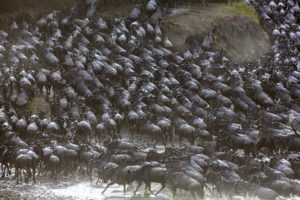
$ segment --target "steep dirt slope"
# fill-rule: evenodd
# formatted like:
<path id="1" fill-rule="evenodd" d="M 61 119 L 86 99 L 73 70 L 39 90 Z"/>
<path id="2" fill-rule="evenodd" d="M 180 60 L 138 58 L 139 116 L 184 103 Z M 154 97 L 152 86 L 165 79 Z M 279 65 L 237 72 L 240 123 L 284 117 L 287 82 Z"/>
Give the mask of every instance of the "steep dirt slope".
<path id="1" fill-rule="evenodd" d="M 237 62 L 240 62 L 246 59 L 248 60 L 252 60 L 265 54 L 270 48 L 270 40 L 268 35 L 259 24 L 249 17 L 241 15 L 231 10 L 229 6 L 224 4 L 211 4 L 206 8 L 195 8 L 176 10 L 170 16 L 163 20 L 162 27 L 173 43 L 176 49 L 181 49 L 185 48 L 185 40 L 190 35 L 197 35 L 203 37 L 216 26 L 216 37 L 215 46 L 224 49 L 230 58 Z M 177 15 L 176 12 L 180 12 Z"/>

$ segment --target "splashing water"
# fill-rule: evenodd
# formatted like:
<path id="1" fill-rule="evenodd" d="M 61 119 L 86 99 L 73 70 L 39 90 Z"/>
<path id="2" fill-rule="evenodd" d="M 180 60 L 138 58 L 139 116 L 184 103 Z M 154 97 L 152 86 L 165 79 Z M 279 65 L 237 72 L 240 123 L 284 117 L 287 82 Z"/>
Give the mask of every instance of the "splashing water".
<path id="1" fill-rule="evenodd" d="M 136 188 L 132 186 L 128 186 L 128 192 L 123 193 L 123 187 L 117 184 L 113 185 L 106 190 L 105 194 L 101 194 L 105 187 L 105 185 L 95 185 L 88 182 L 83 182 L 78 184 L 64 188 L 58 189 L 54 189 L 50 190 L 54 195 L 65 199 L 78 200 L 114 200 L 137 199 L 143 199 L 148 200 L 152 199 L 159 200 L 187 200 L 194 199 L 186 192 L 179 192 L 177 196 L 173 198 L 169 189 L 162 190 L 162 193 L 157 196 L 151 195 L 145 195 L 143 189 L 140 189 L 138 193 L 134 196 L 132 191 Z M 256 197 L 248 197 L 236 196 L 224 198 L 225 197 L 217 197 L 207 196 L 204 200 L 261 200 Z M 279 199 L 292 200 L 300 200 L 300 197 L 291 197 L 289 198 L 283 197 Z M 160 184 L 153 184 L 153 190 L 155 191 L 160 188 Z"/>

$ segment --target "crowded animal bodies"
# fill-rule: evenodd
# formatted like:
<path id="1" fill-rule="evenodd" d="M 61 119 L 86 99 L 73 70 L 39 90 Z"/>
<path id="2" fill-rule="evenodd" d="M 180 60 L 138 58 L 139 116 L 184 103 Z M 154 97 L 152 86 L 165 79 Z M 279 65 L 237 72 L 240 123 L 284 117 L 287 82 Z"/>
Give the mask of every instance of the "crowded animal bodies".
<path id="1" fill-rule="evenodd" d="M 73 176 L 80 170 L 93 181 L 108 183 L 103 193 L 113 184 L 122 185 L 125 193 L 129 184 L 136 183 L 135 194 L 143 184 L 154 196 L 169 187 L 175 197 L 178 188 L 191 194 L 192 199 L 200 199 L 211 192 L 217 195 L 251 194 L 261 199 L 272 200 L 280 196 L 300 195 L 300 185 L 297 181 L 300 177 L 300 103 L 300 3 L 296 0 L 254 0 L 249 2 L 257 11 L 262 25 L 272 37 L 272 47 L 269 54 L 256 61 L 235 64 L 226 57 L 226 52 L 213 48 L 214 36 L 211 31 L 202 41 L 192 35 L 186 39 L 187 50 L 175 51 L 172 43 L 159 24 L 165 14 L 170 2 L 164 3 L 153 0 L 137 2 L 135 7 L 127 17 L 106 19 L 97 11 L 97 6 L 104 6 L 95 0 L 87 2 L 87 14 L 83 18 L 77 15 L 78 7 L 74 6 L 70 11 L 55 11 L 39 18 L 35 23 L 29 22 L 24 19 L 11 22 L 8 31 L 0 30 L 0 157 L 2 177 L 8 176 L 18 183 L 31 181 L 38 182 L 37 172 L 58 180 L 60 176 Z M 30 108 L 36 98 L 44 98 L 51 110 L 34 110 Z M 161 184 L 159 191 L 152 190 L 151 183 Z M 164 147 L 162 151 L 157 150 L 157 146 Z"/>

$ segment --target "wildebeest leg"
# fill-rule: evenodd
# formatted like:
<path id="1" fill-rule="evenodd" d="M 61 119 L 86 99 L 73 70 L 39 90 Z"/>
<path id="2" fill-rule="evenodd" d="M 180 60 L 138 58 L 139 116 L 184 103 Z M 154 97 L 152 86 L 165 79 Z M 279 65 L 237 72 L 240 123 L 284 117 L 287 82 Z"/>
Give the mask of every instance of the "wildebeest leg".
<path id="1" fill-rule="evenodd" d="M 135 191 L 134 192 L 135 195 L 136 193 L 142 184 L 142 182 L 139 182 L 139 184 Z"/>
<path id="2" fill-rule="evenodd" d="M 38 88 L 41 96 L 43 93 L 43 85 L 38 85 Z"/>
<path id="3" fill-rule="evenodd" d="M 179 135 L 179 145 L 181 148 L 182 139 L 181 135 L 180 137 Z"/>
<path id="4" fill-rule="evenodd" d="M 134 134 L 137 134 L 138 141 L 140 141 L 144 139 L 146 138 L 142 136 L 144 135 L 140 133 L 142 132 L 141 129 L 140 129 Z"/>
<path id="5" fill-rule="evenodd" d="M 147 182 L 146 184 L 146 188 L 148 188 L 151 194 L 154 194 L 152 190 L 151 189 L 151 182 Z"/>
<path id="6" fill-rule="evenodd" d="M 54 171 L 55 171 L 55 180 L 59 179 L 58 178 L 58 168 L 56 167 Z"/>
<path id="7" fill-rule="evenodd" d="M 211 193 L 213 196 L 216 190 L 222 198 L 223 196 L 220 189 L 216 186 L 215 185 L 211 192 Z"/>
<path id="8" fill-rule="evenodd" d="M 118 137 L 118 132 L 116 127 L 114 127 L 113 130 L 114 136 L 116 140 L 120 137 Z"/>
<path id="9" fill-rule="evenodd" d="M 245 163 L 247 167 L 247 164 L 250 159 L 250 153 L 245 151 Z"/>
<path id="10" fill-rule="evenodd" d="M 34 167 L 32 168 L 33 174 L 33 179 L 34 183 L 36 183 L 35 174 L 36 168 Z"/>
<path id="11" fill-rule="evenodd" d="M 7 175 L 7 176 L 11 175 L 11 165 L 8 163 L 6 163 Z"/>
<path id="12" fill-rule="evenodd" d="M 165 187 L 165 183 L 161 183 L 162 187 L 161 188 L 155 195 L 157 196 Z"/>
<path id="13" fill-rule="evenodd" d="M 43 166 L 43 162 L 41 161 L 39 161 L 38 166 L 38 170 L 39 168 L 37 175 L 38 177 L 41 173 L 42 175 L 42 171 L 43 173 L 45 169 L 44 170 L 45 166 Z"/>
<path id="14" fill-rule="evenodd" d="M 126 184 L 123 184 L 124 195 L 126 192 Z"/>
<path id="15" fill-rule="evenodd" d="M 195 141 L 195 138 L 193 136 L 190 138 L 190 142 L 191 146 L 193 146 Z"/>
<path id="16" fill-rule="evenodd" d="M 17 168 L 15 169 L 16 173 L 16 176 L 15 174 L 17 181 L 16 183 L 19 184 L 19 174 L 20 176 L 19 172 L 19 168 Z"/>
<path id="17" fill-rule="evenodd" d="M 174 133 L 173 126 L 169 132 L 169 140 L 171 141 L 171 145 L 174 146 L 176 146 L 174 144 L 176 140 L 174 142 L 174 138 L 176 138 L 176 135 Z"/>
<path id="18" fill-rule="evenodd" d="M 5 171 L 8 177 L 10 174 L 11 174 L 9 166 L 7 162 L 3 165 L 2 164 L 3 176 L 1 177 L 5 177 Z"/>
<path id="19" fill-rule="evenodd" d="M 166 131 L 164 131 L 163 136 L 165 145 L 166 144 L 168 143 L 168 132 Z"/>
<path id="20" fill-rule="evenodd" d="M 50 95 L 51 87 L 51 85 L 47 85 L 46 87 L 46 91 L 47 97 Z"/>
<path id="21" fill-rule="evenodd" d="M 24 170 L 20 169 L 19 168 L 20 172 L 19 170 L 19 176 L 20 182 L 23 182 L 23 179 L 22 174 L 24 177 L 24 182 L 26 178 L 26 173 L 24 173 Z"/>
<path id="22" fill-rule="evenodd" d="M 52 167 L 51 170 L 51 178 L 54 179 L 54 175 L 55 171 L 54 173 L 54 167 Z"/>
<path id="23" fill-rule="evenodd" d="M 5 177 L 5 165 L 1 164 L 2 176 L 3 177 Z"/>
<path id="24" fill-rule="evenodd" d="M 98 184 L 100 180 L 101 176 L 100 172 L 98 170 L 98 178 L 96 184 Z"/>
<path id="25" fill-rule="evenodd" d="M 153 148 L 156 149 L 157 143 L 158 143 L 158 139 L 154 137 L 153 136 L 152 141 L 154 144 Z"/>
<path id="26" fill-rule="evenodd" d="M 171 187 L 171 189 L 173 197 L 177 196 L 176 195 L 176 188 L 175 187 Z"/>
<path id="27" fill-rule="evenodd" d="M 32 176 L 31 171 L 29 167 L 26 168 L 26 173 L 27 175 L 25 181 L 27 184 L 29 181 L 29 180 L 31 177 Z"/>
<path id="28" fill-rule="evenodd" d="M 98 143 L 102 142 L 101 141 L 101 135 L 99 135 L 101 134 L 97 135 Z"/>
<path id="29" fill-rule="evenodd" d="M 256 157 L 256 153 L 255 150 L 252 150 L 252 155 L 254 159 Z"/>
<path id="30" fill-rule="evenodd" d="M 212 192 L 208 185 L 208 184 L 205 183 L 204 186 L 210 193 Z"/>
<path id="31" fill-rule="evenodd" d="M 191 192 L 193 199 L 196 200 L 196 197 L 195 192 Z"/>
<path id="32" fill-rule="evenodd" d="M 129 132 L 130 130 L 131 136 L 132 140 L 134 137 L 134 127 L 130 127 Z"/>
<path id="33" fill-rule="evenodd" d="M 217 191 L 216 186 L 213 186 L 211 193 L 211 196 L 213 196 L 215 192 L 216 189 Z"/>
<path id="34" fill-rule="evenodd" d="M 90 182 L 92 182 L 92 176 L 93 172 L 92 171 L 94 170 L 90 169 Z"/>
<path id="35" fill-rule="evenodd" d="M 167 143 L 167 138 L 166 133 L 163 133 L 161 139 L 162 137 L 163 146 L 166 147 Z"/>
<path id="36" fill-rule="evenodd" d="M 103 195 L 108 188 L 110 186 L 114 184 L 114 182 L 111 182 L 111 184 L 110 182 L 102 192 Z"/>
<path id="37" fill-rule="evenodd" d="M 101 136 L 102 136 L 102 141 L 108 140 L 107 139 L 107 130 L 104 130 L 102 134 L 102 135 L 100 133 L 99 138 L 99 143 L 101 140 Z"/>

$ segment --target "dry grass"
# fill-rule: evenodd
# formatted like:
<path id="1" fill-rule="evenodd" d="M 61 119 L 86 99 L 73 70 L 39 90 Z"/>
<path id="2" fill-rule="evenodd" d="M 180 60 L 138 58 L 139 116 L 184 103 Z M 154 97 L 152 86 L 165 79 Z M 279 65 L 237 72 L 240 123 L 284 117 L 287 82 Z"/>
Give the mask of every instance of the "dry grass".
<path id="1" fill-rule="evenodd" d="M 243 16 L 247 16 L 251 18 L 251 19 L 257 23 L 259 23 L 259 18 L 257 13 L 254 7 L 250 5 L 246 5 L 245 3 L 241 2 L 233 2 L 232 5 L 229 6 L 230 9 L 234 11 Z"/>

